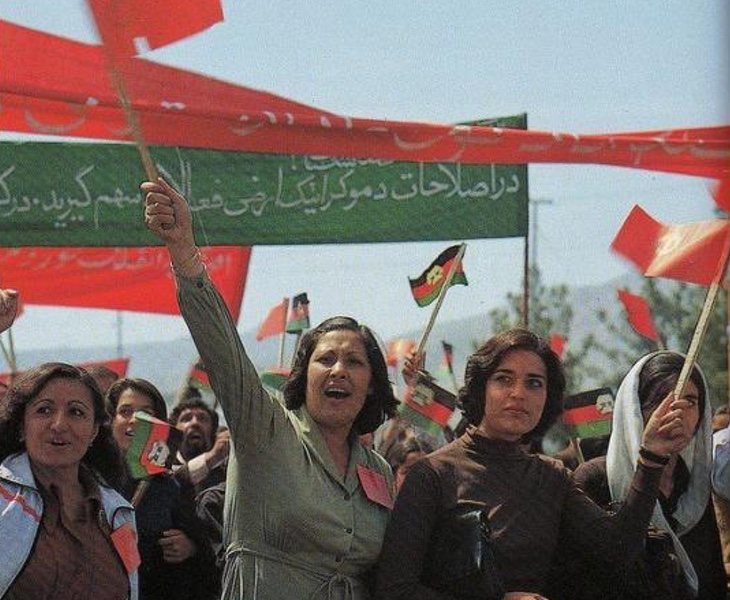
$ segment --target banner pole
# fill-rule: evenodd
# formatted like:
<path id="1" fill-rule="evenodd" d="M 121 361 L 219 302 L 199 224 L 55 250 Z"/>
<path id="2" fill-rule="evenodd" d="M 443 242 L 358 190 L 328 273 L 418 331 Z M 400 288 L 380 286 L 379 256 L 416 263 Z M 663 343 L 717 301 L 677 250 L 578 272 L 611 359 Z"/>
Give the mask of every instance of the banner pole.
<path id="1" fill-rule="evenodd" d="M 466 244 L 462 243 L 454 260 L 453 264 L 441 289 L 435 306 L 432 312 L 428 323 L 419 343 L 416 351 L 417 355 L 422 355 L 426 342 L 433 326 L 436 318 L 452 280 L 456 273 L 463 257 L 466 248 Z"/>
<path id="2" fill-rule="evenodd" d="M 280 335 L 278 367 L 283 369 L 284 361 L 284 352 L 286 332 L 286 327 L 289 305 L 289 298 L 285 297 L 283 301 L 284 306 L 283 317 L 282 331 Z"/>

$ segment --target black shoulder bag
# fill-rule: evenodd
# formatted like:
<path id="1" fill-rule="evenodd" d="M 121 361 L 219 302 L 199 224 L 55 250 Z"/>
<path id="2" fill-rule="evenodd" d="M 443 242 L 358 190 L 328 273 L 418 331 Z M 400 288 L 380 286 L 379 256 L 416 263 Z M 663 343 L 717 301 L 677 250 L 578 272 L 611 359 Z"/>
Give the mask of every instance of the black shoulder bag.
<path id="1" fill-rule="evenodd" d="M 472 505 L 459 505 L 442 516 L 435 527 L 431 537 L 421 579 L 425 585 L 463 600 L 500 600 L 506 593 L 496 566 L 492 544 L 491 531 L 487 514 L 479 508 Z"/>

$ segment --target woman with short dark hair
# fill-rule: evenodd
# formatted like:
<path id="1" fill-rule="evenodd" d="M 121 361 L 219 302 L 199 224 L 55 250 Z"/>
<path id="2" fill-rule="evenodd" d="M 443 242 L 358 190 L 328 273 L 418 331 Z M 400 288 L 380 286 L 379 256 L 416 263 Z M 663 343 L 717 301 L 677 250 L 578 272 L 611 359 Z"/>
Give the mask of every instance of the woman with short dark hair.
<path id="1" fill-rule="evenodd" d="M 227 551 L 223 577 L 223 599 L 241 599 L 370 600 L 369 577 L 380 551 L 392 497 L 392 472 L 382 457 L 360 443 L 357 436 L 374 430 L 386 417 L 393 415 L 397 402 L 389 385 L 383 356 L 370 330 L 349 317 L 330 318 L 303 336 L 285 392 L 287 407 L 266 393 L 244 349 L 227 308 L 206 272 L 193 236 L 187 201 L 162 180 L 145 183 L 147 227 L 167 244 L 176 277 L 179 303 L 231 432 L 231 446 L 226 489 L 224 543 Z"/>
<path id="2" fill-rule="evenodd" d="M 621 561 L 640 552 L 657 489 L 662 467 L 640 458 L 625 507 L 615 515 L 608 515 L 575 487 L 569 472 L 556 460 L 525 452 L 524 443 L 528 436 L 547 427 L 560 413 L 565 381 L 562 365 L 545 340 L 524 329 L 512 329 L 490 339 L 468 359 L 464 386 L 458 395 L 471 424 L 464 435 L 414 464 L 398 494 L 383 546 L 377 586 L 379 600 L 479 598 L 486 600 L 541 598 L 549 591 L 551 566 L 560 543 L 571 544 L 609 563 Z M 491 532 L 490 576 L 463 580 L 447 570 L 448 558 L 474 549 L 444 544 L 441 532 L 463 523 L 463 516 L 477 509 L 488 525 L 479 525 Z M 671 398 L 666 398 L 651 418 L 641 442 L 655 456 L 676 452 L 674 420 L 683 401 L 670 408 Z M 461 574 L 470 565 L 458 564 Z"/>

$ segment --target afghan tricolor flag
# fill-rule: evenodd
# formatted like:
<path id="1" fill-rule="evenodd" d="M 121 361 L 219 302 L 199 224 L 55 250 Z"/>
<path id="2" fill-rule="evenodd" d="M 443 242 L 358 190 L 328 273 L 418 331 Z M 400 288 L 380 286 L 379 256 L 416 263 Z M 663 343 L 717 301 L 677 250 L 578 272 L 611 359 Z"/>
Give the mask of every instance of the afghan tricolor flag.
<path id="1" fill-rule="evenodd" d="M 187 386 L 203 390 L 211 390 L 211 386 L 208 373 L 202 360 L 198 359 L 191 368 L 188 374 Z"/>
<path id="2" fill-rule="evenodd" d="M 406 389 L 400 409 L 401 416 L 415 425 L 433 435 L 437 435 L 447 426 L 456 406 L 456 398 L 454 394 L 438 385 L 429 377 L 417 372 L 412 386 Z"/>
<path id="3" fill-rule="evenodd" d="M 451 375 L 454 373 L 453 364 L 453 346 L 447 342 L 442 340 L 443 356 L 442 369 L 447 373 Z"/>
<path id="4" fill-rule="evenodd" d="M 457 245 L 448 248 L 440 254 L 418 278 L 409 280 L 411 291 L 416 302 L 421 307 L 429 305 L 438 297 L 450 271 L 452 270 L 461 246 Z M 457 269 L 452 278 L 450 284 L 452 286 L 457 284 L 468 285 L 461 260 L 458 262 Z"/>
<path id="5" fill-rule="evenodd" d="M 300 293 L 292 299 L 291 306 L 286 326 L 286 333 L 300 333 L 310 327 L 309 308 L 309 302 L 307 293 Z"/>
<path id="6" fill-rule="evenodd" d="M 165 421 L 156 418 L 142 411 L 136 411 L 134 415 L 134 432 L 131 444 L 127 451 L 126 457 L 131 476 L 136 479 L 141 479 L 168 471 L 182 438 L 182 432 Z"/>
<path id="7" fill-rule="evenodd" d="M 662 277 L 707 286 L 719 280 L 723 276 L 730 240 L 730 225 L 727 220 L 720 219 L 676 225 L 668 225 L 658 222 L 638 206 L 634 206 L 612 243 L 611 248 L 635 264 L 648 277 Z"/>
<path id="8" fill-rule="evenodd" d="M 599 388 L 570 396 L 565 399 L 562 417 L 563 423 L 569 428 L 571 437 L 576 438 L 589 438 L 605 436 L 611 433 L 612 418 L 614 402 L 614 397 L 610 388 Z"/>

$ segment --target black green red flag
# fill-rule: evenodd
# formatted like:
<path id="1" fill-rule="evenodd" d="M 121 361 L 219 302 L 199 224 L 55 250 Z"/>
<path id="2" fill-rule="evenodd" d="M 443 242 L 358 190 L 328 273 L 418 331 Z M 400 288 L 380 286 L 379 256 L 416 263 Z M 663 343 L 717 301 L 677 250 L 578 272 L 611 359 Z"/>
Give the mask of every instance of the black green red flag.
<path id="1" fill-rule="evenodd" d="M 198 359 L 191 368 L 188 375 L 188 380 L 187 382 L 189 387 L 193 387 L 199 389 L 210 390 L 211 386 L 208 374 L 204 364 L 203 364 L 202 360 Z"/>
<path id="2" fill-rule="evenodd" d="M 286 333 L 300 333 L 310 327 L 309 308 L 309 302 L 307 293 L 300 293 L 293 298 L 286 326 Z"/>
<path id="3" fill-rule="evenodd" d="M 453 346 L 449 343 L 445 341 L 442 341 L 443 355 L 443 365 L 447 373 L 452 374 L 454 373 L 453 366 Z"/>
<path id="4" fill-rule="evenodd" d="M 456 406 L 456 399 L 455 395 L 437 384 L 430 376 L 417 372 L 413 385 L 407 388 L 400 409 L 401 415 L 415 425 L 434 435 L 437 435 L 447 426 Z"/>
<path id="5" fill-rule="evenodd" d="M 437 298 L 455 262 L 460 246 L 456 245 L 448 248 L 439 255 L 419 277 L 409 280 L 411 291 L 416 302 L 421 307 L 429 305 Z M 462 261 L 459 261 L 456 272 L 451 280 L 451 286 L 458 284 L 469 285 L 463 269 Z"/>
<path id="6" fill-rule="evenodd" d="M 564 409 L 562 417 L 563 423 L 569 428 L 571 437 L 576 438 L 589 438 L 609 435 L 611 431 L 614 400 L 613 391 L 609 388 L 598 388 L 573 395 L 566 398 L 564 402 Z"/>
<path id="7" fill-rule="evenodd" d="M 168 471 L 182 439 L 182 432 L 165 421 L 156 418 L 142 411 L 136 411 L 134 415 L 134 433 L 130 446 L 127 451 L 126 457 L 131 476 L 136 479 L 141 479 Z"/>

